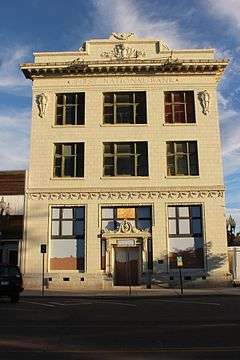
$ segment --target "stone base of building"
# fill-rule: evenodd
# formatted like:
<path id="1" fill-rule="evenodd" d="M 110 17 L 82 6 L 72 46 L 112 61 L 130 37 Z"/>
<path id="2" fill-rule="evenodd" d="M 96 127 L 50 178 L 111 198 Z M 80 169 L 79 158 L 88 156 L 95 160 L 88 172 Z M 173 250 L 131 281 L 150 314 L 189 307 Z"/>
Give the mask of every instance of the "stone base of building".
<path id="1" fill-rule="evenodd" d="M 105 274 L 92 274 L 78 273 L 80 274 L 64 273 L 58 274 L 46 273 L 44 279 L 45 289 L 54 290 L 71 290 L 75 291 L 88 290 L 109 290 L 122 288 L 124 286 L 115 286 L 112 277 Z M 182 276 L 184 288 L 209 288 L 232 287 L 232 278 L 230 274 L 219 273 L 214 275 L 203 273 L 191 273 L 183 272 Z M 151 286 L 153 288 L 179 288 L 180 280 L 179 272 L 175 272 L 173 273 L 164 273 L 152 274 L 151 278 L 148 274 L 144 274 L 136 286 L 143 287 Z M 24 289 L 41 289 L 42 285 L 42 274 L 28 274 L 24 276 Z"/>

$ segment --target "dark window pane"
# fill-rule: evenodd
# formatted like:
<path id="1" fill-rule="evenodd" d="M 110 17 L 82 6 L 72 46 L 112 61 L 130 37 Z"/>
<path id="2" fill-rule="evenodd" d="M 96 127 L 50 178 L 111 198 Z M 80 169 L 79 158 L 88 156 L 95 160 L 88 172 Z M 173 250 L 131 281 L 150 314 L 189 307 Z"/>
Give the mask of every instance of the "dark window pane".
<path id="1" fill-rule="evenodd" d="M 173 156 L 168 156 L 167 159 L 167 173 L 169 176 L 174 175 L 176 174 L 175 169 L 175 157 Z"/>
<path id="2" fill-rule="evenodd" d="M 191 206 L 191 216 L 194 217 L 201 217 L 201 207 L 199 206 Z"/>
<path id="3" fill-rule="evenodd" d="M 76 154 L 79 155 L 83 155 L 84 151 L 84 144 L 82 143 L 77 143 L 76 146 Z"/>
<path id="4" fill-rule="evenodd" d="M 137 218 L 151 218 L 151 207 L 147 206 L 148 207 L 142 206 L 141 207 L 137 207 L 136 209 L 137 213 Z"/>
<path id="5" fill-rule="evenodd" d="M 118 143 L 117 146 L 117 153 L 124 153 L 133 154 L 134 152 L 134 147 L 133 143 Z"/>
<path id="6" fill-rule="evenodd" d="M 184 92 L 182 91 L 178 92 L 174 92 L 174 101 L 175 103 L 179 102 L 184 103 Z"/>
<path id="7" fill-rule="evenodd" d="M 76 104 L 76 94 L 74 93 L 68 93 L 70 94 L 66 94 L 66 104 Z"/>
<path id="8" fill-rule="evenodd" d="M 114 144 L 112 143 L 105 143 L 104 146 L 104 153 L 107 154 L 113 154 L 114 152 Z"/>
<path id="9" fill-rule="evenodd" d="M 190 168 L 190 174 L 193 175 L 197 175 L 199 174 L 198 165 L 198 161 L 197 154 L 192 154 L 189 156 Z"/>
<path id="10" fill-rule="evenodd" d="M 84 232 L 84 221 L 80 220 L 78 220 L 74 222 L 74 235 L 77 236 L 83 236 Z"/>
<path id="11" fill-rule="evenodd" d="M 73 106 L 66 106 L 66 113 L 65 117 L 66 116 L 65 120 L 66 124 L 70 124 L 74 125 L 75 123 L 75 107 Z"/>
<path id="12" fill-rule="evenodd" d="M 164 97 L 165 95 L 165 103 L 172 103 L 171 92 L 165 92 Z"/>
<path id="13" fill-rule="evenodd" d="M 104 166 L 104 175 L 107 176 L 114 176 L 114 166 Z"/>
<path id="14" fill-rule="evenodd" d="M 174 154 L 174 142 L 167 142 L 167 154 Z"/>
<path id="15" fill-rule="evenodd" d="M 133 101 L 133 93 L 116 93 L 116 102 L 119 103 L 132 103 Z"/>
<path id="16" fill-rule="evenodd" d="M 137 175 L 140 176 L 148 176 L 148 159 L 146 154 L 145 154 L 138 156 L 137 162 L 138 160 L 137 167 Z"/>
<path id="17" fill-rule="evenodd" d="M 189 142 L 189 152 L 192 153 L 196 153 L 197 151 L 197 143 L 195 142 Z"/>
<path id="18" fill-rule="evenodd" d="M 107 103 L 111 103 L 112 105 L 113 101 L 113 93 L 108 93 L 104 94 L 104 102 Z"/>
<path id="19" fill-rule="evenodd" d="M 177 165 L 177 174 L 182 175 L 188 175 L 188 167 L 187 156 L 185 155 L 178 155 L 176 159 Z"/>
<path id="20" fill-rule="evenodd" d="M 135 175 L 134 166 L 134 157 L 132 156 L 118 156 L 117 159 L 117 175 Z"/>
<path id="21" fill-rule="evenodd" d="M 67 176 L 74 176 L 74 158 L 72 157 L 65 157 L 64 162 L 64 175 Z"/>
<path id="22" fill-rule="evenodd" d="M 63 105 L 63 94 L 57 94 L 57 104 L 59 105 Z"/>
<path id="23" fill-rule="evenodd" d="M 175 143 L 176 145 L 176 152 L 179 153 L 185 153 L 186 155 L 187 151 L 187 143 L 185 142 L 177 142 Z"/>
<path id="24" fill-rule="evenodd" d="M 57 107 L 57 111 L 56 124 L 58 125 L 62 125 L 63 123 L 63 107 Z"/>
<path id="25" fill-rule="evenodd" d="M 85 210 L 84 207 L 77 207 L 75 208 L 74 209 L 74 218 L 79 219 L 84 219 Z"/>
<path id="26" fill-rule="evenodd" d="M 192 123 L 196 122 L 195 121 L 195 116 L 194 99 L 194 93 L 192 92 L 187 92 L 186 94 L 187 110 L 187 122 Z"/>
<path id="27" fill-rule="evenodd" d="M 104 159 L 104 165 L 112 165 L 113 167 L 114 163 L 114 157 L 112 156 L 106 156 Z"/>
<path id="28" fill-rule="evenodd" d="M 117 123 L 132 123 L 134 122 L 133 115 L 133 107 L 132 105 L 126 106 L 122 106 L 118 105 L 117 108 Z"/>
<path id="29" fill-rule="evenodd" d="M 62 144 L 55 144 L 55 152 L 56 154 L 61 155 L 62 153 Z"/>
<path id="30" fill-rule="evenodd" d="M 61 167 L 55 167 L 54 170 L 54 176 L 57 177 L 61 177 L 62 176 L 61 171 Z"/>
<path id="31" fill-rule="evenodd" d="M 104 109 L 104 123 L 108 123 L 113 124 L 114 122 L 114 110 L 113 106 L 105 106 Z"/>
<path id="32" fill-rule="evenodd" d="M 78 93 L 78 98 L 77 115 L 77 124 L 80 125 L 84 125 L 85 121 L 85 94 L 83 93 L 79 94 Z"/>
<path id="33" fill-rule="evenodd" d="M 202 231 L 201 226 L 201 219 L 193 219 L 192 222 L 192 231 L 193 235 L 201 235 Z"/>

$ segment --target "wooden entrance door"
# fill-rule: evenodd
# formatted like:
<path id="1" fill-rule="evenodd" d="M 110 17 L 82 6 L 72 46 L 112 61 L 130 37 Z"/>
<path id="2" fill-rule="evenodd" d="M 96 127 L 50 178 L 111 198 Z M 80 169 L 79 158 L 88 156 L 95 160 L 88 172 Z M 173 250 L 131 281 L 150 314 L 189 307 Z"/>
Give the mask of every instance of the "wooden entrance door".
<path id="1" fill-rule="evenodd" d="M 115 266 L 114 281 L 114 285 L 124 286 L 131 285 L 137 285 L 138 283 L 138 271 L 139 251 L 139 247 L 118 247 L 120 248 L 115 248 Z"/>

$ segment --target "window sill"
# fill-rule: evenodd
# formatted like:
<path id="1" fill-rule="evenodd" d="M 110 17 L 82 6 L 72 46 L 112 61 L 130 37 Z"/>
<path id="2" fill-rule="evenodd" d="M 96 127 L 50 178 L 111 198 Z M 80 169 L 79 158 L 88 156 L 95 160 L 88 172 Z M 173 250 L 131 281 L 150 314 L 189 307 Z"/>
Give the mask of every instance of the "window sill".
<path id="1" fill-rule="evenodd" d="M 81 128 L 86 127 L 85 123 L 84 125 L 52 125 L 51 128 Z"/>
<path id="2" fill-rule="evenodd" d="M 169 127 L 174 126 L 197 126 L 197 123 L 163 123 L 163 126 L 171 126 Z"/>
<path id="3" fill-rule="evenodd" d="M 150 180 L 150 177 L 148 176 L 103 176 L 99 178 L 102 180 L 129 180 L 133 179 L 131 180 Z"/>
<path id="4" fill-rule="evenodd" d="M 175 175 L 177 176 L 171 175 L 173 176 L 165 176 L 166 179 L 191 179 L 200 178 L 200 177 L 199 175 L 193 176 L 195 175 L 181 175 L 183 176 L 179 175 Z"/>
<path id="5" fill-rule="evenodd" d="M 82 181 L 86 179 L 82 177 L 51 177 L 50 180 L 55 180 L 59 181 L 66 180 L 75 180 L 73 181 L 79 180 L 77 181 L 81 180 Z"/>
<path id="6" fill-rule="evenodd" d="M 100 127 L 145 127 L 150 125 L 148 123 L 144 124 L 140 124 L 128 123 L 124 124 L 118 123 L 114 124 L 100 124 Z"/>

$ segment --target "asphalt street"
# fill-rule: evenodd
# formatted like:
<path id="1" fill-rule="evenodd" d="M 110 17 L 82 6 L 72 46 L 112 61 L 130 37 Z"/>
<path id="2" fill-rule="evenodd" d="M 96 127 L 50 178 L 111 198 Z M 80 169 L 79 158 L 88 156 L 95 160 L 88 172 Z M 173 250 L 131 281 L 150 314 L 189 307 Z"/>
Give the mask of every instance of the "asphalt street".
<path id="1" fill-rule="evenodd" d="M 0 299 L 0 360 L 21 359 L 46 359 L 59 360 L 66 359 L 70 360 L 83 359 L 169 359 L 240 359 L 240 296 L 213 296 L 148 298 L 114 298 L 110 299 L 98 298 L 56 297 L 22 297 L 18 304 L 11 304 L 8 299 Z"/>

